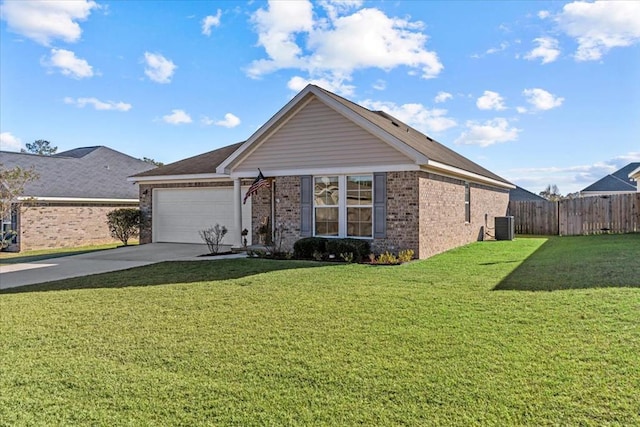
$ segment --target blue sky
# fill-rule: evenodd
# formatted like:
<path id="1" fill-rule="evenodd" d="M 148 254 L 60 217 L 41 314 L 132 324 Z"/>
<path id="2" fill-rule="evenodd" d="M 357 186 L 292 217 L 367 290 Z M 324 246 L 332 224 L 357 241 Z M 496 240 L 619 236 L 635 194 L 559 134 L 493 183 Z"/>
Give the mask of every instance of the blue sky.
<path id="1" fill-rule="evenodd" d="M 310 81 L 369 108 L 385 110 L 490 170 L 536 193 L 555 183 L 563 194 L 579 190 L 632 161 L 640 161 L 640 2 L 450 1 L 233 1 L 18 1 L 1 2 L 0 47 L 0 149 L 14 151 L 37 139 L 48 140 L 61 151 L 84 146 L 104 145 L 136 157 L 148 157 L 168 163 L 247 139 Z"/>

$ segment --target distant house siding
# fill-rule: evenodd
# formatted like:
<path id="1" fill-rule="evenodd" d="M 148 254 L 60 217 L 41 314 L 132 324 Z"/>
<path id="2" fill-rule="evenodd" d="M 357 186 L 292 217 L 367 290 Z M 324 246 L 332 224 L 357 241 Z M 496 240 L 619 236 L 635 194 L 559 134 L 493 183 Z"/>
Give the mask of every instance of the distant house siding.
<path id="1" fill-rule="evenodd" d="M 350 167 L 368 165 L 384 165 L 411 164 L 408 158 L 387 144 L 321 102 L 314 99 L 307 104 L 289 121 L 269 136 L 267 140 L 246 158 L 234 172 L 253 174 L 259 168 L 277 170 L 283 167 L 299 169 L 333 167 Z"/>
<path id="2" fill-rule="evenodd" d="M 137 203 L 131 204 L 85 204 L 81 205 L 75 204 L 43 204 L 21 208 L 18 218 L 18 229 L 17 250 L 24 251 L 43 249 L 85 246 L 119 242 L 111 237 L 107 223 L 107 213 L 115 209 L 126 207 L 137 208 Z"/>

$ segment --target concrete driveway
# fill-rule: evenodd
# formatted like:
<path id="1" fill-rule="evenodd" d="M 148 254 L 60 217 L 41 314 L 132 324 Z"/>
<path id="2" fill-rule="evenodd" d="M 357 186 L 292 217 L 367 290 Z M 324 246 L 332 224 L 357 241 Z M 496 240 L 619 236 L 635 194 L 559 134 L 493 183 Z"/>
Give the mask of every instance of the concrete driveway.
<path id="1" fill-rule="evenodd" d="M 193 244 L 154 243 L 145 245 L 122 247 L 82 254 L 41 260 L 32 262 L 24 263 L 0 265 L 0 289 L 6 289 L 14 287 L 101 273 L 122 270 L 167 261 L 177 261 L 214 260 L 228 258 L 245 257 L 245 254 L 222 255 L 215 257 L 199 257 L 208 253 L 207 245 Z"/>

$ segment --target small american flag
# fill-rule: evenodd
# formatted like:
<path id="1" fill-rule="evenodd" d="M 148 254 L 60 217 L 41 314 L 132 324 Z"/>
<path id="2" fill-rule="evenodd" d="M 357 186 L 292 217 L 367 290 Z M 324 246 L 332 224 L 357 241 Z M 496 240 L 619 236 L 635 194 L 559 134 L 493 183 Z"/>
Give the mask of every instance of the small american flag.
<path id="1" fill-rule="evenodd" d="M 243 204 L 246 204 L 246 200 L 253 195 L 257 193 L 259 189 L 264 188 L 270 188 L 270 181 L 265 178 L 260 170 L 258 175 L 250 187 L 245 195 L 243 200 Z"/>

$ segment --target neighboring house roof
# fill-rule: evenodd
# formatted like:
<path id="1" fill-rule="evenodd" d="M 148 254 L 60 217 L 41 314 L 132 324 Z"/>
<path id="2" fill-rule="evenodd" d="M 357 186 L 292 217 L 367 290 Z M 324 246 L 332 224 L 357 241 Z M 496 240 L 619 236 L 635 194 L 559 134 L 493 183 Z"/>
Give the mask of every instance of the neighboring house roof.
<path id="1" fill-rule="evenodd" d="M 314 96 L 319 100 L 404 153 L 408 158 L 413 159 L 416 164 L 448 173 L 462 173 L 466 175 L 475 176 L 509 188 L 514 187 L 510 182 L 475 163 L 388 114 L 380 111 L 372 111 L 315 85 L 308 85 L 253 135 L 235 152 L 217 168 L 218 173 L 230 173 L 231 169 L 254 149 L 258 145 L 263 142 L 264 137 L 287 121 L 300 105 L 304 105 L 309 97 Z"/>
<path id="2" fill-rule="evenodd" d="M 215 174 L 217 166 L 238 148 L 243 144 L 241 142 L 185 159 L 172 163 L 144 172 L 135 175 L 131 178 L 139 178 L 163 176 L 188 175 Z"/>
<path id="3" fill-rule="evenodd" d="M 628 174 L 628 177 L 635 180 L 637 183 L 635 184 L 638 186 L 638 182 L 640 182 L 640 166 Z M 640 188 L 639 189 L 640 191 Z"/>
<path id="4" fill-rule="evenodd" d="M 527 190 L 521 187 L 517 186 L 509 191 L 509 201 L 546 201 L 546 199 Z"/>
<path id="5" fill-rule="evenodd" d="M 104 146 L 80 148 L 48 156 L 26 153 L 0 151 L 0 163 L 6 168 L 12 168 L 16 166 L 26 169 L 33 167 L 38 176 L 38 180 L 27 183 L 24 193 L 25 197 L 65 199 L 122 199 L 135 200 L 139 198 L 137 186 L 127 181 L 127 176 L 154 168 L 155 166 Z"/>
<path id="6" fill-rule="evenodd" d="M 604 177 L 592 184 L 582 190 L 581 193 L 621 193 L 636 192 L 638 189 L 637 182 L 630 177 L 631 172 L 640 167 L 640 162 L 629 163 L 629 164 L 615 172 Z"/>

